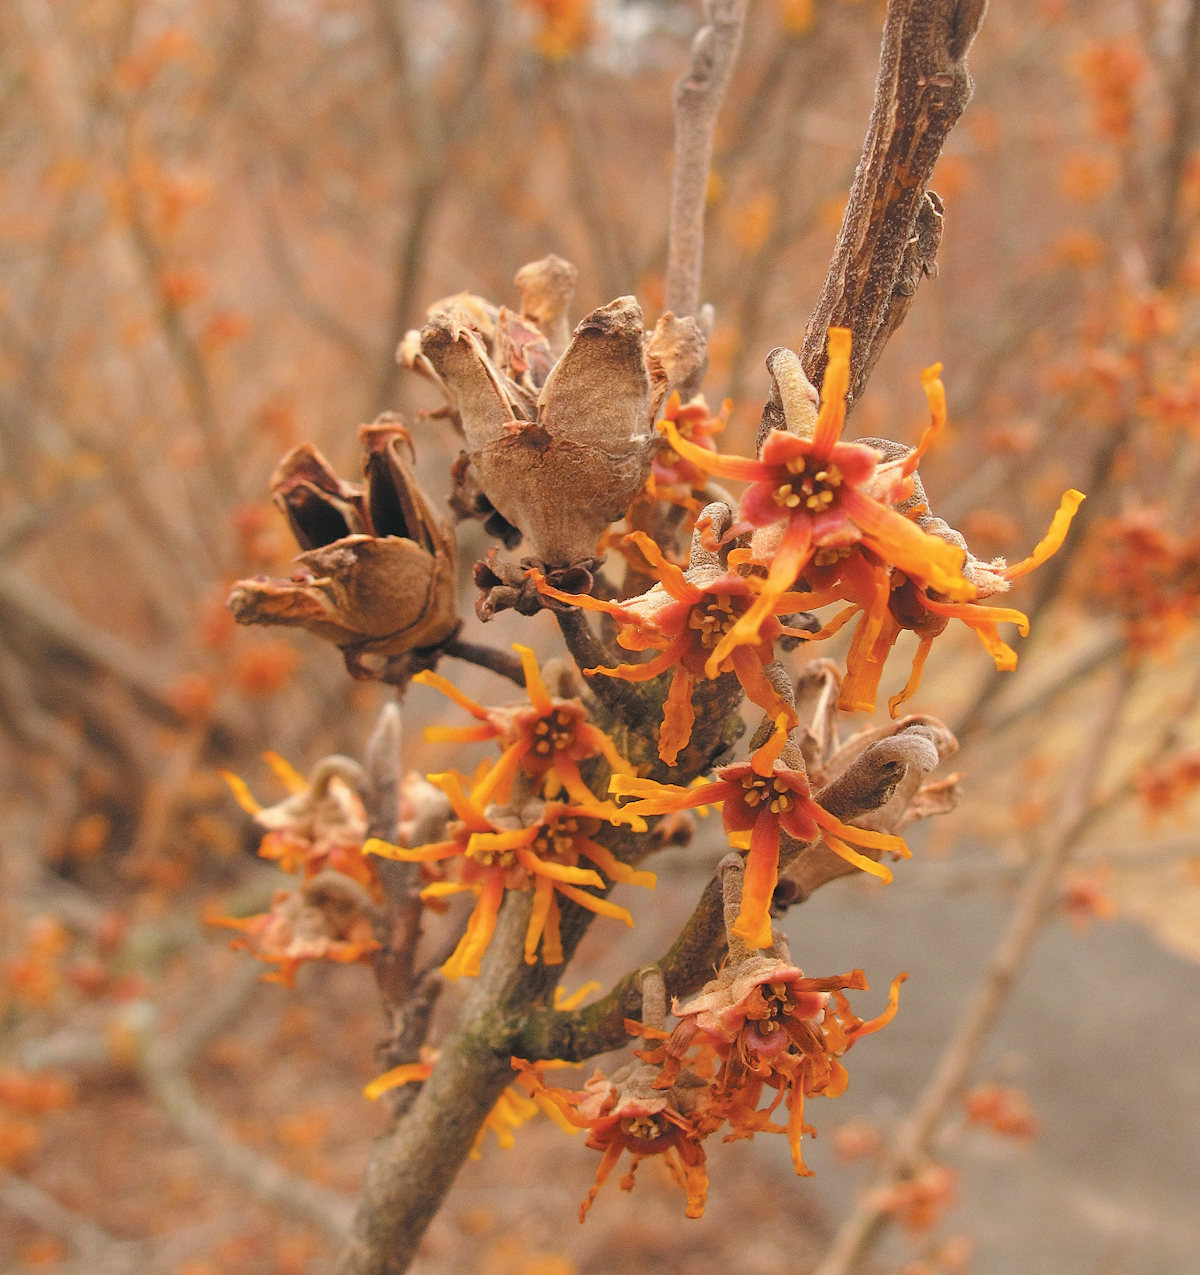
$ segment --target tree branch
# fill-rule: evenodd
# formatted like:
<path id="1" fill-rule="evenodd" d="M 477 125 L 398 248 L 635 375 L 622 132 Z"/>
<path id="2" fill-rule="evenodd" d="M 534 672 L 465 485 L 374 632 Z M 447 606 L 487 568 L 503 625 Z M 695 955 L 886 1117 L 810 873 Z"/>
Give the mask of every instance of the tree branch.
<path id="1" fill-rule="evenodd" d="M 1090 736 L 1090 746 L 1075 770 L 1075 781 L 1064 799 L 1059 832 L 1032 867 L 1004 933 L 975 992 L 912 1113 L 899 1132 L 891 1161 L 879 1182 L 840 1229 L 829 1252 L 814 1275 L 849 1275 L 886 1226 L 888 1188 L 912 1173 L 927 1150 L 951 1103 L 959 1095 L 1027 960 L 1035 940 L 1052 907 L 1058 881 L 1073 851 L 1093 824 L 1101 807 L 1093 795 L 1136 674 L 1135 667 L 1127 665 L 1114 685 Z"/>
<path id="2" fill-rule="evenodd" d="M 849 403 L 856 400 L 886 341 L 902 321 L 922 275 L 931 273 L 940 235 L 940 203 L 925 190 L 944 143 L 971 96 L 973 86 L 964 60 L 986 11 L 986 0 L 890 0 L 884 28 L 879 72 L 869 128 L 822 293 L 810 320 L 800 354 L 806 375 L 814 385 L 821 385 L 826 359 L 826 330 L 832 325 L 849 327 L 853 334 Z"/>
<path id="3" fill-rule="evenodd" d="M 706 0 L 706 22 L 693 39 L 691 68 L 676 86 L 674 161 L 670 207 L 664 308 L 681 317 L 698 313 L 703 259 L 704 219 L 717 117 L 731 79 L 741 41 L 748 0 Z"/>

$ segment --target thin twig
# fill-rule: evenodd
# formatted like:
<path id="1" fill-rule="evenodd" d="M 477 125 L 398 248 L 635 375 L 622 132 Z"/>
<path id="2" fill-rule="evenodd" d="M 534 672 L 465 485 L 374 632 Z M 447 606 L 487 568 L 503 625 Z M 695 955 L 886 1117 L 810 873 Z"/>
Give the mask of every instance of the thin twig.
<path id="1" fill-rule="evenodd" d="M 1163 205 L 1155 252 L 1154 282 L 1157 288 L 1166 288 L 1174 281 L 1186 244 L 1182 197 L 1187 160 L 1195 149 L 1197 134 L 1200 130 L 1200 0 L 1191 0 L 1183 36 L 1183 43 L 1174 88 L 1172 131 L 1164 162 L 1163 181 Z"/>
<path id="2" fill-rule="evenodd" d="M 886 1226 L 889 1216 L 886 1205 L 889 1188 L 912 1172 L 925 1154 L 951 1103 L 963 1087 L 1028 958 L 1039 931 L 1052 910 L 1057 883 L 1072 853 L 1110 801 L 1098 802 L 1094 792 L 1116 734 L 1117 725 L 1135 679 L 1136 667 L 1124 666 L 1089 737 L 1089 748 L 1075 768 L 1075 779 L 1064 801 L 1059 831 L 1030 870 L 1003 935 L 976 990 L 912 1112 L 898 1134 L 890 1163 L 879 1181 L 837 1233 L 830 1250 L 814 1275 L 849 1275 Z"/>
<path id="3" fill-rule="evenodd" d="M 664 308 L 680 316 L 696 315 L 699 307 L 703 260 L 704 218 L 717 117 L 730 82 L 740 45 L 748 0 L 707 0 L 707 22 L 693 38 L 691 68 L 676 86 L 674 161 L 670 206 Z"/>
<path id="4" fill-rule="evenodd" d="M 523 688 L 526 683 L 524 670 L 520 660 L 510 653 L 486 645 L 461 641 L 458 637 L 453 637 L 441 645 L 441 650 L 444 655 L 462 660 L 490 670 Z"/>

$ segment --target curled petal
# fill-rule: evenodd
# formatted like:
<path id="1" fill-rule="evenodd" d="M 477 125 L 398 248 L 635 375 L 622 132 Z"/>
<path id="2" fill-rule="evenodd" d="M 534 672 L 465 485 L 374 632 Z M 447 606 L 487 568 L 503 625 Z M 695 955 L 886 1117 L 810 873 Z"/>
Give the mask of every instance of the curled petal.
<path id="1" fill-rule="evenodd" d="M 1075 489 L 1069 489 L 1064 495 L 1047 533 L 1028 557 L 1004 569 L 1002 573 L 1009 580 L 1025 574 L 1039 567 L 1061 547 L 1074 517 L 1085 496 Z"/>
<path id="2" fill-rule="evenodd" d="M 875 1018 L 863 1023 L 848 1033 L 850 1044 L 861 1037 L 876 1032 L 891 1022 L 897 1012 L 900 985 L 906 981 L 908 977 L 907 972 L 900 972 L 892 982 L 889 993 L 889 999 L 887 1007 Z"/>
<path id="3" fill-rule="evenodd" d="M 893 880 L 893 875 L 887 867 L 853 850 L 835 837 L 826 832 L 823 839 L 825 843 L 833 852 L 846 861 L 861 870 L 877 877 L 886 884 Z"/>

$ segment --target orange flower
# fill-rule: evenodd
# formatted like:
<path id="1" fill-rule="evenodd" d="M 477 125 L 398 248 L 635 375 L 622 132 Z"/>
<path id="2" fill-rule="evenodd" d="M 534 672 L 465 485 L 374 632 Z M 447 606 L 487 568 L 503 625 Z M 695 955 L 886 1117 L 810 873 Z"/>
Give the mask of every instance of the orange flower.
<path id="1" fill-rule="evenodd" d="M 999 1134 L 1027 1141 L 1037 1134 L 1039 1123 L 1029 1106 L 1028 1098 L 1022 1090 L 991 1083 L 970 1091 L 963 1099 L 968 1118 L 972 1123 L 985 1124 Z"/>
<path id="2" fill-rule="evenodd" d="M 832 851 L 855 866 L 889 883 L 893 877 L 887 867 L 852 849 L 845 841 L 909 858 L 909 851 L 901 838 L 846 825 L 812 801 L 806 772 L 789 768 L 778 761 L 788 736 L 783 715 L 777 719 L 775 733 L 749 760 L 717 770 L 717 780 L 686 788 L 614 774 L 609 787 L 614 794 L 640 798 L 625 809 L 639 815 L 658 815 L 703 805 L 722 803 L 723 824 L 732 847 L 748 851 L 740 915 L 732 930 L 752 948 L 764 948 L 772 943 L 769 908 L 777 881 L 781 830 L 801 842 L 813 842 L 820 837 Z"/>
<path id="3" fill-rule="evenodd" d="M 714 1099 L 709 1113 L 729 1122 L 733 1131 L 729 1138 L 752 1137 L 757 1132 L 787 1133 L 796 1174 L 811 1176 L 802 1159 L 801 1140 L 806 1128 L 803 1115 L 805 1096 L 840 1096 L 849 1080 L 840 1058 L 860 1038 L 884 1027 L 895 1015 L 903 972 L 893 981 L 887 1008 L 875 1019 L 865 1022 L 852 1014 L 842 989 L 867 990 L 863 970 L 825 978 L 805 978 L 801 970 L 776 957 L 754 954 L 743 960 L 728 963 L 690 1004 L 673 1010 L 680 1021 L 660 1056 L 665 1065 L 655 1087 L 670 1086 L 688 1052 L 696 1045 L 710 1045 L 723 1062 L 713 1085 Z M 789 1115 L 786 1126 L 775 1125 L 770 1116 L 785 1097 Z M 757 1109 L 765 1086 L 779 1091 L 766 1110 Z"/>
<path id="4" fill-rule="evenodd" d="M 533 1077 L 540 1077 L 545 1070 L 573 1065 L 560 1060 L 546 1060 L 530 1065 L 531 1071 L 520 1075 L 515 1085 L 506 1088 L 481 1125 L 469 1153 L 470 1159 L 479 1160 L 486 1132 L 490 1129 L 494 1133 L 501 1147 L 507 1150 L 515 1145 L 513 1131 L 529 1121 L 541 1111 L 565 1132 L 574 1136 L 578 1129 L 566 1120 L 558 1106 L 547 1098 Z M 420 1052 L 422 1061 L 396 1066 L 373 1080 L 363 1090 L 364 1096 L 375 1101 L 384 1093 L 409 1083 L 426 1081 L 431 1074 L 441 1051 L 423 1047 Z"/>
<path id="5" fill-rule="evenodd" d="M 547 1087 L 537 1065 L 513 1057 L 511 1065 L 529 1079 L 532 1091 L 554 1103 L 571 1126 L 590 1130 L 586 1145 L 603 1153 L 594 1184 L 579 1211 L 583 1222 L 598 1192 L 624 1152 L 631 1154 L 632 1164 L 620 1184 L 623 1190 L 633 1190 L 637 1166 L 643 1158 L 659 1156 L 687 1195 L 686 1217 L 697 1218 L 703 1215 L 708 1183 L 702 1139 L 706 1134 L 701 1118 L 709 1087 L 692 1071 L 683 1071 L 667 1088 L 654 1087 L 661 1069 L 643 1061 L 632 1062 L 608 1077 L 597 1071 L 580 1092 Z"/>
<path id="6" fill-rule="evenodd" d="M 445 678 L 433 672 L 420 672 L 412 680 L 438 689 L 478 719 L 479 725 L 466 727 L 427 727 L 424 736 L 434 742 L 476 742 L 496 739 L 503 750 L 487 792 L 503 794 L 518 767 L 528 775 L 543 781 L 545 794 L 554 798 L 563 787 L 577 804 L 593 806 L 599 805 L 577 769 L 580 761 L 602 755 L 618 773 L 634 773 L 606 734 L 586 721 L 586 712 L 580 700 L 550 697 L 531 649 L 514 643 L 524 669 L 529 706 L 484 707 L 469 698 Z M 619 811 L 607 804 L 605 816 L 618 823 Z"/>
<path id="7" fill-rule="evenodd" d="M 1000 671 L 1012 671 L 1017 666 L 1017 655 L 999 636 L 999 623 L 1014 623 L 1024 637 L 1028 635 L 1028 618 L 1017 609 L 949 601 L 917 579 L 870 562 L 866 551 L 860 550 L 835 565 L 807 570 L 806 578 L 814 589 L 849 600 L 853 606 L 837 618 L 843 624 L 857 607 L 863 612 L 847 656 L 847 671 L 837 705 L 844 711 L 873 711 L 880 679 L 886 660 L 899 634 L 906 629 L 915 632 L 920 639 L 908 683 L 888 704 L 894 718 L 902 705 L 916 694 L 932 643 L 953 617 L 974 630 Z M 1001 558 L 985 564 L 969 556 L 963 572 L 973 581 L 980 599 L 1007 591 L 1011 581 L 1039 567 L 1060 548 L 1084 495 L 1072 488 L 1065 493 L 1048 531 L 1028 557 L 1010 566 Z M 833 626 L 821 631 L 827 635 Z"/>
<path id="8" fill-rule="evenodd" d="M 759 604 L 751 581 L 722 565 L 718 556 L 703 549 L 697 539 L 693 541 L 692 564 L 685 572 L 665 559 L 655 541 L 640 531 L 625 538 L 635 544 L 658 573 L 661 582 L 644 594 L 620 603 L 562 592 L 549 586 L 536 568 L 529 573 L 540 592 L 564 602 L 611 615 L 620 623 L 617 642 L 628 650 L 658 649 L 660 653 L 642 664 L 586 669 L 587 676 L 602 675 L 630 681 L 647 681 L 674 668 L 674 675 L 664 706 L 664 716 L 658 744 L 659 756 L 671 766 L 690 739 L 694 720 L 692 696 L 696 681 L 734 672 L 748 697 L 773 718 L 785 714 L 790 728 L 798 722 L 793 708 L 779 695 L 763 671 L 775 658 L 774 640 L 782 634 L 812 636 L 781 625 L 777 617 L 805 609 L 807 595 L 787 592 L 774 600 L 757 628 L 757 642 L 751 646 L 738 646 L 714 669 L 711 654 L 751 607 Z"/>
<path id="9" fill-rule="evenodd" d="M 357 777 L 346 759 L 328 758 L 318 763 L 307 782 L 278 754 L 267 751 L 262 756 L 275 775 L 289 791 L 289 797 L 265 809 L 254 798 L 245 782 L 227 770 L 220 771 L 238 803 L 266 833 L 259 847 L 259 856 L 277 862 L 281 870 L 310 878 L 327 869 L 338 871 L 366 887 L 379 902 L 382 898 L 374 867 L 362 854 L 367 831 L 367 816 L 359 796 L 350 783 Z"/>
<path id="10" fill-rule="evenodd" d="M 819 414 L 809 430 L 809 387 L 795 355 L 786 350 L 776 355 L 772 369 L 791 433 L 772 429 L 755 460 L 715 455 L 685 440 L 670 420 L 659 423 L 676 452 L 710 474 L 751 483 L 740 503 L 741 520 L 727 535 L 758 528 L 753 547 L 754 561 L 770 564 L 758 598 L 716 646 L 708 661 L 710 677 L 736 646 L 758 644 L 760 626 L 820 550 L 835 551 L 863 543 L 882 559 L 958 602 L 974 598 L 976 587 L 963 576 L 964 550 L 927 533 L 891 507 L 913 494 L 912 476 L 922 455 L 945 423 L 945 398 L 937 364 L 921 376 L 933 417 L 917 448 L 905 458 L 881 465 L 879 453 L 869 445 L 839 442 L 845 419 L 851 339 L 848 329 L 829 329 L 829 352 Z M 781 536 L 760 534 L 781 526 Z"/>
<path id="11" fill-rule="evenodd" d="M 510 821 L 510 815 L 490 817 L 485 813 L 502 773 L 498 766 L 489 771 L 469 795 L 463 791 L 461 777 L 452 773 L 428 776 L 447 795 L 458 820 L 447 827 L 450 839 L 412 848 L 398 847 L 374 837 L 366 842 L 365 852 L 404 862 L 430 864 L 458 858 L 458 880 L 432 882 L 420 892 L 423 899 L 436 899 L 464 891 L 474 891 L 478 900 L 461 941 L 441 970 L 448 979 L 479 974 L 480 961 L 493 935 L 505 889 L 534 889 L 534 902 L 525 940 L 525 962 L 535 964 L 540 941 L 545 965 L 562 963 L 558 893 L 591 911 L 618 919 L 631 927 L 634 920 L 626 909 L 585 891 L 581 886 L 604 888 L 604 881 L 595 870 L 578 866 L 581 857 L 601 867 L 611 880 L 654 888 L 655 874 L 637 871 L 619 861 L 589 835 L 611 811 L 593 800 L 589 806 L 534 802 L 527 810 L 535 817 L 527 826 L 506 827 L 496 820 Z"/>
<path id="12" fill-rule="evenodd" d="M 696 496 L 703 492 L 709 480 L 706 471 L 671 449 L 666 449 L 656 456 L 647 485 L 650 494 L 672 502 L 689 505 L 699 512 L 701 505 Z M 673 392 L 665 405 L 663 419 L 672 423 L 681 438 L 716 455 L 712 438 L 726 428 L 733 401 L 726 399 L 718 416 L 711 416 L 703 395 L 693 398 L 686 405 L 682 405 L 678 392 Z"/>

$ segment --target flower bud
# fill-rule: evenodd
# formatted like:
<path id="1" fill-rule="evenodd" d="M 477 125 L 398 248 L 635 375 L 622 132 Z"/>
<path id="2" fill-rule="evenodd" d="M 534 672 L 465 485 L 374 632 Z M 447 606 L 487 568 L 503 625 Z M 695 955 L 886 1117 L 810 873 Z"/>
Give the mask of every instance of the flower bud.
<path id="1" fill-rule="evenodd" d="M 435 645 L 455 633 L 459 623 L 455 603 L 455 544 L 450 529 L 438 519 L 410 468 L 411 442 L 407 431 L 394 417 L 386 416 L 359 431 L 364 447 L 365 488 L 342 482 L 317 450 L 306 443 L 284 458 L 272 481 L 273 494 L 304 551 L 296 559 L 298 567 L 289 579 L 252 578 L 235 583 L 227 604 L 240 624 L 295 624 L 328 639 L 341 649 L 353 676 L 373 676 L 361 660 L 367 655 L 392 657 Z"/>

